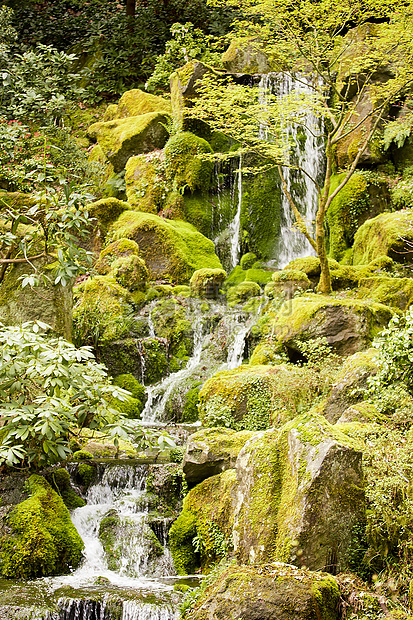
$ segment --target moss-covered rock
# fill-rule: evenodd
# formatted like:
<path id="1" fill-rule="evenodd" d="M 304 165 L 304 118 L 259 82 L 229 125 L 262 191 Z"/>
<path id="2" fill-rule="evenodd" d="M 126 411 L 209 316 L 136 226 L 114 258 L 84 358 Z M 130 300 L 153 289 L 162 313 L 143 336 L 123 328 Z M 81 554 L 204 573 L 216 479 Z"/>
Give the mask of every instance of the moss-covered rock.
<path id="1" fill-rule="evenodd" d="M 123 118 L 133 117 L 148 113 L 159 112 L 171 112 L 171 103 L 165 98 L 148 93 L 139 89 L 132 89 L 124 93 L 116 106 L 110 105 L 105 114 L 104 120 L 106 121 Z"/>
<path id="2" fill-rule="evenodd" d="M 280 426 L 304 410 L 309 410 L 321 388 L 319 377 L 308 373 L 306 368 L 284 364 L 275 366 L 243 365 L 233 370 L 219 371 L 206 381 L 199 395 L 199 418 L 208 426 L 223 426 L 236 429 L 263 430 L 272 425 Z"/>
<path id="3" fill-rule="evenodd" d="M 184 498 L 183 509 L 181 514 L 172 526 L 170 532 L 170 548 L 178 575 L 193 573 L 199 567 L 205 568 L 226 556 L 232 547 L 231 540 L 231 531 L 233 519 L 232 494 L 236 480 L 234 470 L 230 469 L 219 474 L 208 478 L 193 488 Z M 195 540 L 196 536 L 198 543 L 197 548 Z M 218 501 L 210 501 L 212 497 Z"/>
<path id="4" fill-rule="evenodd" d="M 142 401 L 145 396 L 145 387 L 139 383 L 137 379 L 133 375 L 129 373 L 130 374 L 121 374 L 115 377 L 113 381 L 113 384 L 123 389 L 127 390 L 131 393 L 133 398 L 138 399 Z"/>
<path id="5" fill-rule="evenodd" d="M 323 409 L 323 413 L 329 422 L 336 423 L 348 407 L 363 399 L 367 385 L 367 379 L 377 373 L 377 365 L 376 361 L 377 351 L 374 349 L 369 349 L 365 351 L 358 352 L 347 358 L 339 372 L 330 394 L 327 399 Z"/>
<path id="6" fill-rule="evenodd" d="M 276 562 L 272 564 L 264 563 L 258 566 L 238 566 L 230 565 L 219 572 L 212 583 L 208 583 L 208 588 L 201 588 L 200 596 L 196 599 L 190 612 L 185 613 L 184 618 L 188 620 L 219 620 L 223 618 L 241 618 L 245 620 L 257 620 L 263 618 L 267 620 L 338 620 L 339 613 L 340 592 L 335 578 L 325 573 L 299 569 L 289 565 Z"/>
<path id="7" fill-rule="evenodd" d="M 139 247 L 137 243 L 132 240 L 124 238 L 121 238 L 105 247 L 100 253 L 98 261 L 96 262 L 94 266 L 97 272 L 101 275 L 105 275 L 110 273 L 112 265 L 117 259 L 129 257 L 134 255 L 139 257 Z"/>
<path id="8" fill-rule="evenodd" d="M 342 571 L 349 567 L 351 562 L 351 551 L 359 542 L 353 532 L 363 527 L 365 520 L 363 477 L 361 466 L 362 454 L 355 449 L 352 442 L 313 410 L 287 423 L 278 431 L 273 429 L 256 434 L 246 444 L 239 454 L 236 465 L 237 480 L 234 519 L 234 550 L 239 560 L 252 563 L 273 560 L 286 561 L 315 570 L 326 570 L 333 573 Z"/>
<path id="9" fill-rule="evenodd" d="M 72 509 L 84 506 L 86 501 L 78 495 L 72 486 L 69 472 L 64 468 L 56 468 L 47 473 L 47 478 L 52 487 L 62 498 L 64 503 L 68 509 Z"/>
<path id="10" fill-rule="evenodd" d="M 77 286 L 75 292 L 77 300 L 75 304 L 73 316 L 74 320 L 74 328 L 76 341 L 80 344 L 95 344 L 97 340 L 102 343 L 115 340 L 129 331 L 130 327 L 130 318 L 132 313 L 131 298 L 129 292 L 117 283 L 113 276 L 98 276 L 88 279 Z"/>
<path id="11" fill-rule="evenodd" d="M 213 162 L 202 158 L 202 155 L 213 153 L 212 149 L 206 140 L 195 135 L 190 132 L 179 132 L 171 137 L 165 146 L 165 163 L 167 178 L 172 182 L 175 189 L 182 192 L 187 188 L 192 192 L 196 190 L 208 191 L 210 186 L 213 167 Z"/>
<path id="12" fill-rule="evenodd" d="M 184 116 L 185 101 L 195 96 L 196 92 L 196 82 L 201 79 L 204 75 L 210 71 L 210 68 L 201 62 L 196 60 L 192 60 L 182 67 L 178 68 L 170 77 L 170 85 L 172 109 L 174 119 L 180 122 L 182 127 Z"/>
<path id="13" fill-rule="evenodd" d="M 165 176 L 165 172 L 164 155 L 163 151 L 156 151 L 146 154 L 136 155 L 129 158 L 126 164 L 125 171 L 126 194 L 130 205 L 137 210 L 156 214 L 165 207 L 168 192 L 170 188 Z"/>
<path id="14" fill-rule="evenodd" d="M 212 428 L 201 430 L 190 436 L 187 443 L 183 461 L 183 469 L 188 484 L 192 486 L 211 476 L 218 474 L 228 469 L 234 468 L 238 453 L 252 435 L 253 431 L 242 431 L 237 433 L 233 430 L 226 428 Z"/>
<path id="15" fill-rule="evenodd" d="M 230 288 L 227 293 L 227 301 L 229 306 L 233 306 L 246 301 L 252 297 L 259 296 L 261 295 L 261 289 L 259 285 L 255 282 L 247 281 L 246 280 Z"/>
<path id="16" fill-rule="evenodd" d="M 267 73 L 275 69 L 271 67 L 270 59 L 264 48 L 263 42 L 259 38 L 246 37 L 233 39 L 229 47 L 222 56 L 222 63 L 226 70 L 231 73 L 243 73 L 252 74 L 261 73 L 259 74 Z"/>
<path id="17" fill-rule="evenodd" d="M 353 254 L 353 265 L 366 264 L 379 257 L 385 255 L 391 258 L 396 262 L 401 263 L 411 262 L 413 257 L 413 252 L 412 248 L 413 240 L 413 211 L 408 209 L 391 213 L 383 213 L 374 218 L 367 220 L 358 230 L 354 237 Z"/>
<path id="18" fill-rule="evenodd" d="M 164 125 L 168 122 L 169 115 L 162 112 L 153 112 L 136 116 L 108 121 L 94 123 L 88 130 L 88 136 L 98 142 L 105 156 L 112 164 L 115 172 L 119 172 L 124 168 L 127 161 L 131 156 L 151 151 L 155 149 L 163 148 L 168 138 L 168 134 Z"/>
<path id="19" fill-rule="evenodd" d="M 371 299 L 377 302 L 402 310 L 407 310 L 411 305 L 413 301 L 413 278 L 398 278 L 382 275 L 378 275 L 373 277 L 361 278 L 358 282 L 358 289 L 357 293 L 360 298 Z"/>
<path id="20" fill-rule="evenodd" d="M 266 296 L 272 298 L 280 298 L 285 297 L 289 299 L 292 298 L 297 291 L 307 291 L 311 286 L 310 280 L 304 272 L 298 270 L 288 269 L 283 269 L 272 274 L 271 282 L 267 283 L 264 290 Z"/>
<path id="21" fill-rule="evenodd" d="M 53 331 L 70 341 L 72 337 L 72 312 L 73 302 L 72 281 L 63 287 L 59 284 L 55 285 L 50 280 L 50 272 L 58 263 L 51 263 L 44 259 L 36 259 L 31 261 L 36 268 L 38 274 L 42 274 L 49 278 L 46 282 L 41 280 L 39 286 L 35 287 L 27 286 L 22 289 L 20 277 L 37 273 L 30 264 L 16 264 L 9 268 L 0 286 L 0 322 L 7 325 L 14 325 L 39 320 L 51 326 Z"/>
<path id="22" fill-rule="evenodd" d="M 319 277 L 321 270 L 319 258 L 314 256 L 309 256 L 292 260 L 284 269 L 287 271 L 291 270 L 296 271 L 304 272 L 310 279 Z"/>
<path id="23" fill-rule="evenodd" d="M 355 234 L 359 227 L 367 220 L 389 209 L 389 196 L 387 186 L 384 181 L 380 182 L 370 183 L 367 176 L 360 172 L 356 172 L 333 200 L 328 210 L 326 219 L 329 229 L 328 245 L 330 257 L 341 261 L 345 253 L 353 244 Z M 346 172 L 332 176 L 330 192 L 334 191 L 346 176 Z"/>
<path id="24" fill-rule="evenodd" d="M 0 540 L 0 569 L 3 577 L 22 578 L 33 578 L 67 573 L 72 568 L 77 566 L 82 558 L 83 543 L 71 521 L 69 513 L 62 500 L 42 476 L 32 475 L 28 481 L 31 496 L 15 507 L 8 517 L 8 525 L 11 531 Z"/>
<path id="25" fill-rule="evenodd" d="M 200 233 L 191 225 L 180 221 L 163 219 L 153 214 L 130 211 L 121 215 L 119 219 L 112 227 L 112 235 L 115 240 L 126 237 L 135 241 L 139 244 L 141 257 L 145 260 L 151 280 L 168 277 L 178 283 L 184 283 L 188 281 L 195 270 L 205 267 L 215 269 L 222 268 L 219 260 L 215 253 L 214 243 Z"/>
<path id="26" fill-rule="evenodd" d="M 146 265 L 143 259 L 135 255 L 131 255 L 126 257 L 120 257 L 113 262 L 111 266 L 111 270 L 116 281 L 123 287 L 131 291 L 145 291 L 149 275 Z"/>
<path id="27" fill-rule="evenodd" d="M 166 516 L 171 515 L 176 517 L 179 512 L 181 507 L 184 490 L 184 482 L 182 468 L 180 463 L 155 464 L 149 465 L 148 476 L 146 482 L 146 486 L 147 492 L 155 498 L 154 510 Z"/>
<path id="28" fill-rule="evenodd" d="M 257 260 L 257 258 L 256 254 L 252 252 L 248 252 L 241 257 L 240 261 L 240 265 L 242 269 L 246 271 L 247 270 L 251 269 Z"/>
<path id="29" fill-rule="evenodd" d="M 392 315 L 392 311 L 385 305 L 357 299 L 335 298 L 312 294 L 307 295 L 290 300 L 282 305 L 274 320 L 269 320 L 264 328 L 286 347 L 289 355 L 293 361 L 300 353 L 299 342 L 315 339 L 324 339 L 341 355 L 349 355 L 359 350 L 368 348 L 373 339 L 388 322 Z"/>
<path id="30" fill-rule="evenodd" d="M 203 268 L 194 272 L 190 280 L 190 288 L 193 296 L 204 297 L 216 299 L 219 295 L 219 292 L 222 285 L 227 276 L 226 272 L 221 269 L 211 269 Z"/>
<path id="31" fill-rule="evenodd" d="M 103 238 L 106 235 L 109 225 L 116 221 L 122 212 L 130 209 L 130 204 L 113 197 L 107 197 L 99 200 L 87 206 L 90 216 L 95 218 L 99 221 L 100 233 Z"/>

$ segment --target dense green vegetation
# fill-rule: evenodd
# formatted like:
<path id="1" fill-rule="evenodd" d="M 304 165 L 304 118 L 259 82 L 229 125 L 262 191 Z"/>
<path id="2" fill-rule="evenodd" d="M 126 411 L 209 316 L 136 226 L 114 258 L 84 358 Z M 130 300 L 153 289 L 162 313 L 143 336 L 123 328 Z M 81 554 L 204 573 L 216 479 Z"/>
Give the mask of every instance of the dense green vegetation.
<path id="1" fill-rule="evenodd" d="M 383 618 L 382 596 L 393 619 L 408 620 L 408 593 L 413 574 L 412 477 L 413 361 L 413 215 L 412 60 L 413 6 L 411 2 L 326 1 L 289 3 L 284 0 L 171 0 L 128 3 L 111 0 L 80 0 L 22 3 L 9 0 L 0 6 L 0 473 L 27 472 L 29 497 L 8 513 L 9 538 L 0 538 L 0 575 L 7 577 L 31 577 L 65 572 L 80 561 L 81 547 L 60 497 L 71 507 L 83 503 L 68 485 L 67 460 L 81 461 L 76 474 L 83 489 L 88 487 L 96 471 L 85 459 L 168 450 L 172 461 L 181 461 L 185 446 L 175 449 L 169 434 L 140 425 L 150 386 L 185 368 L 196 350 L 199 360 L 165 396 L 162 422 L 202 422 L 203 429 L 188 441 L 184 462 L 190 490 L 170 531 L 170 545 L 178 574 L 213 570 L 201 589 L 183 603 L 184 616 L 197 619 L 197 604 L 243 563 L 289 562 L 304 568 L 307 588 L 324 616 L 337 606 L 337 579 L 311 576 L 311 570 L 352 571 L 352 593 L 361 577 L 377 606 L 350 602 L 354 619 Z M 315 252 L 275 270 L 274 242 L 281 228 L 283 191 L 302 234 Z M 319 179 L 312 178 L 296 164 L 294 149 L 305 147 L 309 111 L 321 122 L 318 130 L 327 150 Z M 307 90 L 281 97 L 257 88 L 261 75 L 311 72 Z M 301 214 L 306 176 L 318 199 L 315 227 Z M 230 359 L 242 324 L 246 327 L 237 367 L 222 368 Z M 111 548 L 118 526 L 110 515 L 102 527 L 102 540 Z M 174 478 L 172 514 L 176 517 L 182 490 Z M 286 167 L 293 169 L 292 186 L 285 183 Z M 286 136 L 287 121 L 298 130 Z M 232 557 L 234 565 L 213 568 Z M 268 564 L 268 575 L 282 570 Z"/>

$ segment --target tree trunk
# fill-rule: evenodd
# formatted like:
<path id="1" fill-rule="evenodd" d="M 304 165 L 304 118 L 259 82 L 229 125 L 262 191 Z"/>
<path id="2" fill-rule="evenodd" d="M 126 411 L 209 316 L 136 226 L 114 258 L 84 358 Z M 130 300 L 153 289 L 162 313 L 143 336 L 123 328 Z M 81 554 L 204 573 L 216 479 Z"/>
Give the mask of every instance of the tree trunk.
<path id="1" fill-rule="evenodd" d="M 131 17 L 135 17 L 136 7 L 136 0 L 127 0 L 126 5 L 126 15 Z"/>

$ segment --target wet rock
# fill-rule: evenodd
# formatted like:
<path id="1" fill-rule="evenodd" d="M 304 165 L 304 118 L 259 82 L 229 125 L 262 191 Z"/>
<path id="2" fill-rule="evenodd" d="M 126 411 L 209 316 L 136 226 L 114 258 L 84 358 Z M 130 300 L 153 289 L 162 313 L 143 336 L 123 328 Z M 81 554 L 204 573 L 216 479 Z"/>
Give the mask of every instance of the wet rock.
<path id="1" fill-rule="evenodd" d="M 254 433 L 250 431 L 242 431 L 238 433 L 231 429 L 223 428 L 213 428 L 199 431 L 189 437 L 183 461 L 183 470 L 188 484 L 192 486 L 211 476 L 218 474 L 228 469 L 235 467 L 235 463 L 239 452 L 246 442 Z"/>
<path id="2" fill-rule="evenodd" d="M 339 589 L 334 578 L 326 574 L 300 570 L 287 564 L 273 563 L 253 567 L 241 566 L 231 566 L 223 570 L 196 603 L 191 615 L 194 620 L 220 620 L 224 618 L 241 618 L 245 620 L 298 620 L 338 620 Z"/>

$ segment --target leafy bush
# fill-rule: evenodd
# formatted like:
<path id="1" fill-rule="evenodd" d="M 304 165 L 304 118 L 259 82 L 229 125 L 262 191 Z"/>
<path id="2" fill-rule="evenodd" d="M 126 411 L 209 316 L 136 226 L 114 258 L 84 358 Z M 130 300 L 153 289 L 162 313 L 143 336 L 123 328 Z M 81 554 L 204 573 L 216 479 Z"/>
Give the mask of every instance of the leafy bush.
<path id="1" fill-rule="evenodd" d="M 126 435 L 118 425 L 108 424 L 109 414 L 113 414 L 105 399 L 106 395 L 125 400 L 129 393 L 108 383 L 106 369 L 96 362 L 88 346 L 78 349 L 63 339 L 48 338 L 46 334 L 48 326 L 40 322 L 28 322 L 19 327 L 0 327 L 0 395 L 2 401 L 0 413 L 3 423 L 1 433 L 0 462 L 12 466 L 26 465 L 39 467 L 65 459 L 71 454 L 70 437 L 83 427 L 100 428 L 121 436 Z"/>

